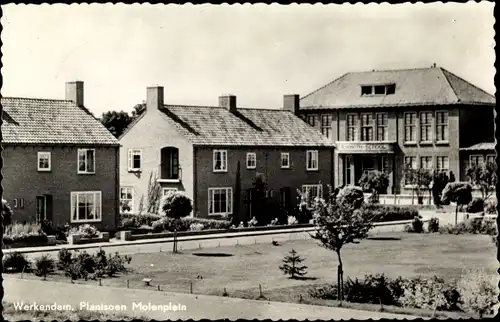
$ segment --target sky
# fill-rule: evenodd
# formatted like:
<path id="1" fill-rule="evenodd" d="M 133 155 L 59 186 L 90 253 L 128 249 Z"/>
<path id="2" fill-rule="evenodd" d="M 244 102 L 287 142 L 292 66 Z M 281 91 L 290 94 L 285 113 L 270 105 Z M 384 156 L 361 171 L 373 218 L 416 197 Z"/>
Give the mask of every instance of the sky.
<path id="1" fill-rule="evenodd" d="M 285 5 L 140 5 L 85 4 L 81 5 L 2 5 L 3 76 L 4 82 L 0 93 L 5 96 L 64 99 L 65 81 L 84 80 L 85 106 L 97 116 L 108 110 L 131 111 L 134 105 L 146 100 L 146 87 L 157 85 L 165 87 L 165 104 L 216 105 L 221 94 L 237 95 L 238 106 L 250 108 L 282 108 L 283 94 L 298 94 L 304 96 L 348 72 L 381 69 L 416 68 L 429 67 L 435 63 L 494 95 L 494 3 L 440 3 L 426 4 Z"/>

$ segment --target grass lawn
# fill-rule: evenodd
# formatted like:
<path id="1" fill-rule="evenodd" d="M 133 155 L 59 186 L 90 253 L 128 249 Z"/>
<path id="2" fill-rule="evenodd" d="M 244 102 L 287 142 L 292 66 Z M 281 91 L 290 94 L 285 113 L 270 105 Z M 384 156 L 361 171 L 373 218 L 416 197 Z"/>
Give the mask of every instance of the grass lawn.
<path id="1" fill-rule="evenodd" d="M 135 319 L 144 320 L 142 317 L 130 317 L 120 313 L 106 313 L 94 311 L 85 311 L 81 310 L 69 311 L 36 310 L 27 311 L 27 310 L 16 309 L 13 303 L 4 303 L 3 319 L 7 321 L 32 321 L 36 320 L 53 321 L 53 320 L 60 321 L 64 321 L 68 320 L 72 321 L 87 320 L 97 320 L 101 321 L 110 320 L 127 320 L 129 321 Z"/>
<path id="2" fill-rule="evenodd" d="M 149 288 L 156 288 L 159 284 L 162 290 L 189 293 L 192 285 L 193 293 L 203 294 L 222 295 L 225 288 L 228 295 L 256 299 L 259 295 L 259 284 L 261 284 L 264 296 L 269 300 L 293 302 L 298 302 L 301 294 L 307 302 L 307 290 L 311 285 L 336 282 L 337 264 L 336 254 L 321 247 L 313 240 L 285 242 L 278 246 L 262 244 L 185 251 L 179 254 L 166 253 L 132 254 L 131 271 L 119 277 L 103 279 L 102 285 L 125 287 L 127 279 L 131 288 L 148 288 L 141 280 L 146 277 L 153 279 Z M 366 274 L 385 273 L 389 278 L 437 275 L 447 280 L 460 277 L 463 268 L 483 267 L 496 280 L 497 276 L 496 246 L 491 242 L 491 236 L 474 235 L 411 234 L 400 232 L 378 234 L 368 240 L 364 240 L 360 243 L 346 246 L 342 253 L 344 265 L 345 277 L 362 277 Z M 291 249 L 295 249 L 305 260 L 305 264 L 308 268 L 309 280 L 290 280 L 278 268 L 283 258 Z M 61 280 L 70 282 L 68 278 L 61 275 L 49 276 L 48 280 Z M 360 306 L 368 310 L 367 305 L 348 304 L 355 307 Z M 76 283 L 98 283 L 95 281 L 79 281 Z M 197 256 L 201 253 L 221 256 Z M 317 300 L 315 304 L 326 305 Z M 31 275 L 24 278 L 38 278 Z"/>

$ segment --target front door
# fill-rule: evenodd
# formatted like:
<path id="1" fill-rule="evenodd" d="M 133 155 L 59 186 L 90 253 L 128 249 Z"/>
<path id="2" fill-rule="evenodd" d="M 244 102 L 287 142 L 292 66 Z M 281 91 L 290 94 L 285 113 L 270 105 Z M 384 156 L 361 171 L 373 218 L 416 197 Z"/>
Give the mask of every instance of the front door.
<path id="1" fill-rule="evenodd" d="M 36 199 L 36 219 L 37 223 L 39 223 L 45 219 L 46 219 L 47 211 L 47 201 L 45 196 L 37 196 Z"/>

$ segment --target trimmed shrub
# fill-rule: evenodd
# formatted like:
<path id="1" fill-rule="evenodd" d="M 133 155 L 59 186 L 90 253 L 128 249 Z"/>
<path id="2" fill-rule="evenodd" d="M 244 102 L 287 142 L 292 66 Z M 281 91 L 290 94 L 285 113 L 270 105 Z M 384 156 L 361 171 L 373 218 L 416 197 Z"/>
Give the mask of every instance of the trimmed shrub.
<path id="1" fill-rule="evenodd" d="M 153 222 L 154 222 L 164 217 L 163 216 L 151 213 L 130 214 L 124 213 L 120 213 L 120 229 L 133 229 L 138 228 L 142 226 L 152 226 Z"/>
<path id="2" fill-rule="evenodd" d="M 496 210 L 497 204 L 497 200 L 492 198 L 488 199 L 484 202 L 484 211 L 488 214 L 496 214 L 497 212 L 497 208 Z"/>
<path id="3" fill-rule="evenodd" d="M 412 224 L 412 228 L 413 232 L 418 233 L 422 233 L 424 232 L 423 225 L 423 221 L 417 216 L 413 219 Z"/>
<path id="4" fill-rule="evenodd" d="M 31 263 L 30 262 L 25 256 L 23 253 L 15 252 L 12 253 L 9 253 L 3 256 L 3 260 L 2 260 L 5 274 L 6 273 L 16 273 L 24 271 L 29 271 L 31 267 Z"/>
<path id="5" fill-rule="evenodd" d="M 469 213 L 479 213 L 484 211 L 484 201 L 483 199 L 479 197 L 474 197 L 471 202 L 467 205 L 466 210 Z"/>
<path id="6" fill-rule="evenodd" d="M 339 202 L 344 203 L 344 202 L 350 205 L 353 205 L 355 209 L 359 208 L 363 205 L 364 201 L 364 196 L 363 191 L 360 187 L 354 186 L 347 186 L 345 187 L 339 191 L 336 197 L 338 201 Z"/>
<path id="7" fill-rule="evenodd" d="M 171 191 L 161 198 L 160 203 L 160 214 L 170 218 L 179 219 L 187 216 L 191 213 L 192 209 L 192 202 L 190 198 L 185 195 L 185 193 L 178 191 Z"/>
<path id="8" fill-rule="evenodd" d="M 98 237 L 100 232 L 99 231 L 95 226 L 88 224 L 83 224 L 85 225 L 81 225 L 76 228 L 75 227 L 71 228 L 69 234 L 78 234 L 82 236 L 84 238 L 94 238 Z"/>
<path id="9" fill-rule="evenodd" d="M 39 257 L 35 259 L 35 263 L 34 272 L 36 276 L 43 277 L 44 281 L 46 279 L 47 275 L 54 273 L 55 269 L 56 266 L 54 261 L 49 254 L 44 254 Z"/>
<path id="10" fill-rule="evenodd" d="M 375 204 L 363 204 L 361 210 L 364 215 L 375 216 L 378 222 L 385 222 L 414 219 L 417 216 L 419 216 L 418 208 L 414 206 L 387 205 Z"/>
<path id="11" fill-rule="evenodd" d="M 443 234 L 484 234 L 488 235 L 497 236 L 498 235 L 498 231 L 497 227 L 496 222 L 487 220 L 470 220 L 465 222 L 461 222 L 456 225 L 452 225 L 450 224 L 439 228 L 439 232 Z"/>
<path id="12" fill-rule="evenodd" d="M 193 223 L 189 226 L 189 230 L 192 231 L 200 231 L 204 229 L 204 225 L 200 223 Z"/>
<path id="13" fill-rule="evenodd" d="M 432 217 L 429 222 L 428 225 L 428 231 L 431 233 L 438 232 L 439 230 L 439 219 L 435 217 Z"/>
<path id="14" fill-rule="evenodd" d="M 457 284 L 457 289 L 461 296 L 462 302 L 461 308 L 466 311 L 476 313 L 477 313 L 481 319 L 483 315 L 489 312 L 496 303 L 498 303 L 498 287 L 494 282 L 491 277 L 487 275 L 483 269 L 475 269 L 466 271 L 463 273 Z"/>

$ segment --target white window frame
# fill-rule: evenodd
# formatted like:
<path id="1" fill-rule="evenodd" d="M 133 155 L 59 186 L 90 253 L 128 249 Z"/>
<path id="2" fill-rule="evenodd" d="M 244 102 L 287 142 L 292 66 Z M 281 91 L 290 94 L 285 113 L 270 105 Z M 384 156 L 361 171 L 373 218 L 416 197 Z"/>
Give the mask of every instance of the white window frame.
<path id="1" fill-rule="evenodd" d="M 389 157 L 384 155 L 381 158 L 381 168 L 382 172 L 383 172 L 387 174 L 389 173 Z"/>
<path id="2" fill-rule="evenodd" d="M 359 125 L 358 118 L 358 114 L 354 113 L 347 113 L 346 116 L 346 141 L 355 142 L 353 141 L 358 141 L 359 131 L 358 126 Z M 354 121 L 353 125 L 349 125 L 349 116 L 353 116 L 353 121 Z M 354 129 L 353 132 L 353 137 L 351 138 L 350 139 L 349 132 L 350 128 Z"/>
<path id="3" fill-rule="evenodd" d="M 311 126 L 314 127 L 316 126 L 316 115 L 314 114 L 310 114 L 308 115 L 307 116 L 306 122 Z"/>
<path id="4" fill-rule="evenodd" d="M 389 120 L 388 113 L 384 113 L 376 113 L 375 119 L 376 127 L 376 140 L 379 141 L 387 141 L 388 139 L 388 126 Z M 387 122 L 388 123 L 379 125 L 378 119 L 379 121 L 379 116 L 381 116 L 383 121 L 384 117 L 384 115 Z M 383 134 L 384 133 L 382 140 L 379 135 L 379 129 L 383 129 L 384 130 Z"/>
<path id="5" fill-rule="evenodd" d="M 129 205 L 130 209 L 129 213 L 130 212 L 134 212 L 134 188 L 130 186 L 122 186 L 124 187 L 120 187 L 120 213 L 122 210 L 121 211 L 122 206 L 121 205 L 124 200 L 130 201 Z M 122 196 L 122 189 L 130 189 L 131 199 L 123 199 Z"/>
<path id="6" fill-rule="evenodd" d="M 137 172 L 142 170 L 142 159 L 143 161 L 142 154 L 142 150 L 140 149 L 128 149 L 128 171 L 131 172 Z M 134 165 L 134 156 L 138 156 L 137 155 L 139 156 L 139 162 L 140 164 L 139 168 L 135 168 Z"/>
<path id="7" fill-rule="evenodd" d="M 439 172 L 446 172 L 450 171 L 449 166 L 450 168 L 449 160 L 451 159 L 447 156 L 436 156 L 436 170 Z M 440 164 L 439 160 L 442 159 L 444 165 L 444 160 L 447 160 L 447 164 L 448 163 L 446 168 L 439 168 Z"/>
<path id="8" fill-rule="evenodd" d="M 449 141 L 449 127 L 450 129 L 449 122 L 449 111 L 443 110 L 437 110 L 435 113 L 435 135 L 436 143 L 442 143 L 440 144 L 448 143 Z M 441 125 L 446 125 L 446 140 L 438 140 L 438 126 L 443 126 Z M 439 113 L 445 113 L 446 115 L 446 124 L 445 123 L 441 124 L 440 122 L 438 125 L 438 117 L 437 117 Z"/>
<path id="9" fill-rule="evenodd" d="M 474 154 L 469 156 L 469 165 L 472 166 L 473 166 L 473 162 L 472 161 L 474 157 L 474 159 L 478 158 L 482 158 L 482 162 L 481 164 L 477 164 L 477 163 L 474 165 L 480 166 L 484 164 L 485 163 L 485 159 L 483 155 L 481 154 Z"/>
<path id="10" fill-rule="evenodd" d="M 233 213 L 233 195 L 232 188 L 230 187 L 216 187 L 212 188 L 208 188 L 208 215 L 211 216 L 221 216 L 228 215 Z M 226 211 L 224 212 L 216 213 L 212 211 L 211 213 L 211 204 L 214 202 L 214 196 L 216 191 L 222 191 L 225 190 L 226 194 Z M 215 205 L 212 209 L 215 210 Z"/>
<path id="11" fill-rule="evenodd" d="M 256 153 L 252 152 L 250 152 L 246 154 L 246 168 L 249 169 L 256 169 Z M 253 164 L 250 163 L 254 162 L 253 163 Z"/>
<path id="12" fill-rule="evenodd" d="M 47 151 L 41 151 L 37 153 L 37 168 L 39 172 L 50 172 L 51 170 L 51 152 Z M 41 168 L 40 165 L 40 161 L 43 156 L 47 157 L 48 161 L 48 168 Z"/>
<path id="13" fill-rule="evenodd" d="M 433 167 L 433 156 L 420 156 L 420 168 L 423 168 L 421 169 L 432 171 Z M 425 159 L 430 158 L 430 167 L 426 168 L 428 167 L 423 167 L 423 163 L 424 157 Z"/>
<path id="14" fill-rule="evenodd" d="M 361 130 L 360 137 L 360 141 L 365 142 L 374 141 L 376 133 L 375 132 L 375 120 L 373 116 L 373 113 L 361 113 L 360 116 L 360 124 Z M 371 129 L 371 139 L 366 139 L 368 138 L 364 137 L 365 129 L 368 130 Z M 371 123 L 365 124 L 363 124 L 363 117 L 366 116 L 367 120 L 371 120 Z M 370 133 L 367 131 L 366 134 Z"/>
<path id="15" fill-rule="evenodd" d="M 403 130 L 404 128 L 403 139 L 405 144 L 416 144 L 417 136 L 417 115 L 419 115 L 415 112 L 404 112 L 403 115 Z M 406 134 L 407 128 L 411 128 L 413 134 L 414 140 L 406 140 Z M 406 115 L 409 115 L 407 114 L 411 114 L 414 116 L 413 121 L 413 123 L 407 124 L 406 123 Z"/>
<path id="16" fill-rule="evenodd" d="M 302 185 L 302 193 L 304 196 L 308 196 L 307 200 L 305 201 L 308 202 L 308 203 L 314 201 L 315 198 L 322 198 L 323 196 L 323 185 L 321 184 L 306 184 Z M 317 188 L 317 192 L 318 192 L 316 196 L 312 196 L 306 193 L 312 189 L 313 188 Z"/>
<path id="17" fill-rule="evenodd" d="M 227 150 L 223 150 L 218 149 L 214 150 L 213 151 L 213 172 L 227 172 Z M 216 163 L 217 165 L 216 158 L 217 154 L 220 154 L 221 158 L 221 167 L 220 169 L 216 169 Z"/>
<path id="18" fill-rule="evenodd" d="M 490 162 L 495 162 L 496 160 L 496 155 L 494 154 L 487 154 L 485 158 L 485 161 L 483 162 L 488 163 L 488 159 L 491 158 L 492 158 L 494 159 Z"/>
<path id="19" fill-rule="evenodd" d="M 318 150 L 307 150 L 306 153 L 306 170 L 309 171 L 317 171 L 319 168 L 319 155 Z M 310 162 L 308 161 L 311 161 L 311 168 L 309 165 Z M 315 160 L 315 164 L 314 166 L 314 162 Z"/>
<path id="20" fill-rule="evenodd" d="M 80 223 L 97 222 L 101 222 L 102 220 L 102 192 L 100 191 L 71 191 L 70 202 L 70 222 L 73 223 Z M 84 194 L 90 194 L 90 193 L 94 194 L 94 207 L 97 199 L 98 200 L 99 198 L 99 218 L 95 219 L 78 219 L 79 218 L 78 209 L 78 201 L 79 195 Z M 77 219 L 73 218 L 73 213 L 74 206 L 77 211 Z M 76 205 L 73 205 L 73 196 L 76 196 Z"/>
<path id="21" fill-rule="evenodd" d="M 18 199 L 16 198 L 14 199 L 13 200 L 13 208 L 18 208 Z"/>
<path id="22" fill-rule="evenodd" d="M 327 138 L 331 138 L 332 136 L 332 128 L 333 116 L 330 114 L 325 114 L 321 115 L 320 123 L 320 127 L 321 133 L 327 137 Z M 326 118 L 326 122 L 325 120 Z"/>
<path id="23" fill-rule="evenodd" d="M 178 191 L 178 188 L 173 187 L 170 187 L 166 188 L 162 188 L 162 196 L 164 196 L 170 191 Z"/>
<path id="24" fill-rule="evenodd" d="M 95 174 L 95 168 L 96 158 L 96 154 L 95 149 L 91 148 L 90 149 L 86 148 L 82 148 L 84 149 L 78 149 L 77 154 L 77 173 L 80 174 Z M 86 170 L 87 168 L 88 157 L 87 152 L 89 151 L 93 151 L 93 171 L 88 171 Z M 86 166 L 84 171 L 80 170 L 80 155 L 81 153 L 85 153 L 85 164 Z"/>
<path id="25" fill-rule="evenodd" d="M 421 144 L 432 144 L 433 140 L 433 115 L 432 111 L 421 111 L 419 114 L 419 140 Z M 429 137 L 425 140 L 422 139 L 422 133 L 423 126 L 427 126 L 425 127 L 429 129 Z M 422 115 L 424 115 L 425 114 L 429 114 L 430 116 L 429 123 L 422 124 Z"/>
<path id="26" fill-rule="evenodd" d="M 415 161 L 410 163 L 412 163 L 412 167 L 410 168 L 415 169 L 417 169 L 417 157 L 415 156 L 404 156 L 404 164 L 405 166 L 409 163 L 405 161 L 410 158 L 412 158 L 412 160 L 413 160 Z M 414 163 L 414 167 L 413 168 L 413 163 Z"/>
<path id="27" fill-rule="evenodd" d="M 282 152 L 284 153 L 281 153 L 281 168 L 284 169 L 289 169 L 290 167 L 290 153 L 286 152 Z M 284 164 L 283 160 L 286 160 L 286 165 Z"/>

